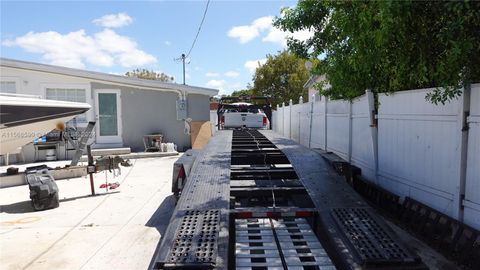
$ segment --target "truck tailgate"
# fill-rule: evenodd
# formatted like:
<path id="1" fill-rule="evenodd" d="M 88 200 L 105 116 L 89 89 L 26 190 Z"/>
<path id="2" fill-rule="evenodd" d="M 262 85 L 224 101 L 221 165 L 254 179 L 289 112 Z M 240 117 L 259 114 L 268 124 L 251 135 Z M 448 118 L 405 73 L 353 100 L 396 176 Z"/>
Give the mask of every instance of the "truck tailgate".
<path id="1" fill-rule="evenodd" d="M 245 126 L 251 128 L 262 128 L 263 126 L 263 114 L 245 113 L 235 113 L 231 112 L 233 113 L 228 113 L 224 114 L 225 119 L 224 126 L 228 128 L 231 127 L 240 127 Z"/>

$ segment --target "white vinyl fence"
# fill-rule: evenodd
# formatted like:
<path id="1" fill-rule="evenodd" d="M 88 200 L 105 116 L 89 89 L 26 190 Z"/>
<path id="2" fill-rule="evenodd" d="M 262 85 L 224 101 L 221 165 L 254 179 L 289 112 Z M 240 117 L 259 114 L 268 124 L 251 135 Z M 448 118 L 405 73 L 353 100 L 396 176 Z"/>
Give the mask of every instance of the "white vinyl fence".
<path id="1" fill-rule="evenodd" d="M 308 147 L 332 151 L 347 161 L 362 169 L 362 175 L 367 179 L 403 197 L 409 196 L 430 206 L 473 227 L 480 229 L 480 84 L 474 84 L 459 98 L 444 105 L 435 105 L 425 100 L 425 95 L 433 89 L 423 89 L 398 92 L 394 94 L 380 94 L 378 99 L 379 103 L 378 114 L 375 115 L 373 94 L 369 92 L 351 102 L 342 100 L 330 101 L 323 98 L 319 101 L 286 106 L 279 106 L 273 114 L 273 129 L 280 134 Z"/>

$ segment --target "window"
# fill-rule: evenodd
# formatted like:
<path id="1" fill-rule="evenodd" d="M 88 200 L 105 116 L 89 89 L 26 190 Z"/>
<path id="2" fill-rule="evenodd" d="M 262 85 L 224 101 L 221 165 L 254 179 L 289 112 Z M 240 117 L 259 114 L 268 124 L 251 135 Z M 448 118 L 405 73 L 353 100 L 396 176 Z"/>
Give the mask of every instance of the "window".
<path id="1" fill-rule="evenodd" d="M 64 101 L 76 102 L 80 102 L 85 103 L 86 101 L 86 90 L 84 89 L 79 89 L 67 88 L 69 89 L 61 88 L 46 88 L 46 98 L 48 99 Z"/>
<path id="2" fill-rule="evenodd" d="M 0 84 L 0 92 L 3 93 L 16 93 L 16 82 L 14 81 L 1 81 Z"/>
<path id="3" fill-rule="evenodd" d="M 86 89 L 76 88 L 46 88 L 46 99 L 64 101 L 75 102 L 79 102 L 86 103 Z M 86 113 L 79 115 L 73 119 L 68 123 L 87 123 Z"/>

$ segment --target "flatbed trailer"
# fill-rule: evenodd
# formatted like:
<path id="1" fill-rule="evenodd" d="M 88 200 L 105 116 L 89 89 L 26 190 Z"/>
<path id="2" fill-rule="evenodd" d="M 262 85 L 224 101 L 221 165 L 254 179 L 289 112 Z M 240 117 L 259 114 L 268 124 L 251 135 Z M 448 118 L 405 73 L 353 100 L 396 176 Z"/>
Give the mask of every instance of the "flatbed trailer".
<path id="1" fill-rule="evenodd" d="M 152 262 L 151 269 L 365 269 L 427 269 L 420 259 L 390 228 L 385 222 L 326 162 L 319 154 L 290 140 L 281 137 L 269 130 L 224 130 L 218 132 L 203 150 L 197 154 L 187 180 L 183 184 L 178 202 Z"/>

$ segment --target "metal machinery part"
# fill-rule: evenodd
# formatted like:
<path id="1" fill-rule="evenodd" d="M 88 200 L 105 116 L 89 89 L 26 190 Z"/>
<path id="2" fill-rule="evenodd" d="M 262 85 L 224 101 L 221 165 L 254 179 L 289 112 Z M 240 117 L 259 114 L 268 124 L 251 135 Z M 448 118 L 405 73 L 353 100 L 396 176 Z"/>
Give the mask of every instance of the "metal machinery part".
<path id="1" fill-rule="evenodd" d="M 112 170 L 119 170 L 121 165 L 125 167 L 127 167 L 131 166 L 130 162 L 129 160 L 125 160 L 119 156 L 102 156 L 102 157 L 95 159 L 95 172 L 99 172 L 108 170 L 108 171 L 112 172 Z"/>
<path id="2" fill-rule="evenodd" d="M 76 166 L 80 160 L 80 159 L 83 154 L 88 141 L 92 136 L 93 129 L 96 123 L 97 122 L 91 121 L 89 121 L 87 126 L 85 130 L 81 133 L 80 138 L 77 140 L 73 138 L 77 138 L 79 134 L 72 134 L 69 132 L 64 132 L 63 135 L 66 140 L 74 147 L 76 151 L 74 155 L 70 164 L 70 166 Z"/>

